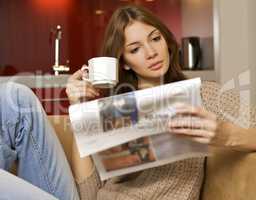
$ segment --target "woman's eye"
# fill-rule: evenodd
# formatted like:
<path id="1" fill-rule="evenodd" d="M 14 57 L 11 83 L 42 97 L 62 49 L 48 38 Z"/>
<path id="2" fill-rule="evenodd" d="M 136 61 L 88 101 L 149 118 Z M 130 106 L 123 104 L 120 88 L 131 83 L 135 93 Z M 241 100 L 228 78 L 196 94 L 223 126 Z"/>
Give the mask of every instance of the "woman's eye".
<path id="1" fill-rule="evenodd" d="M 129 52 L 133 54 L 136 53 L 139 49 L 139 47 L 133 49 Z"/>
<path id="2" fill-rule="evenodd" d="M 157 36 L 152 39 L 153 41 L 157 41 L 161 40 L 161 36 Z"/>

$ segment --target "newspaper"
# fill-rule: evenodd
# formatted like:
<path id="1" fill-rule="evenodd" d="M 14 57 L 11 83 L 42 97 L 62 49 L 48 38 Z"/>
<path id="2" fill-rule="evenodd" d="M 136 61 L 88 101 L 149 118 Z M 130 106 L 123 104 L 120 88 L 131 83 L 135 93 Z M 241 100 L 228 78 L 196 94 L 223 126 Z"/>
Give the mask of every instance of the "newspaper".
<path id="1" fill-rule="evenodd" d="M 78 148 L 81 157 L 92 155 L 96 167 L 102 180 L 126 174 L 145 169 L 162 165 L 187 158 L 207 155 L 207 145 L 196 143 L 190 140 L 178 137 L 168 133 L 167 124 L 175 114 L 175 110 L 174 105 L 184 103 L 196 106 L 201 106 L 201 101 L 200 90 L 201 82 L 200 78 L 188 80 L 167 84 L 156 87 L 136 91 L 104 98 L 70 106 L 69 111 L 70 118 Z"/>

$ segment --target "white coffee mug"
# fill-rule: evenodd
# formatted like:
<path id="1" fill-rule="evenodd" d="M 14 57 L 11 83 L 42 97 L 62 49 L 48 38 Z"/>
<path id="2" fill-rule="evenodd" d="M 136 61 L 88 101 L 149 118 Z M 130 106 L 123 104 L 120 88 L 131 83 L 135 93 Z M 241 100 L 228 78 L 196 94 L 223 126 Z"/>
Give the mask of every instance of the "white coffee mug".
<path id="1" fill-rule="evenodd" d="M 83 66 L 82 70 L 83 69 L 84 69 L 88 71 L 88 75 L 87 77 L 83 77 L 83 81 L 84 80 L 91 82 L 93 86 L 100 88 L 111 88 L 115 86 L 118 82 L 118 59 L 113 57 L 96 57 L 88 60 L 88 66 Z"/>

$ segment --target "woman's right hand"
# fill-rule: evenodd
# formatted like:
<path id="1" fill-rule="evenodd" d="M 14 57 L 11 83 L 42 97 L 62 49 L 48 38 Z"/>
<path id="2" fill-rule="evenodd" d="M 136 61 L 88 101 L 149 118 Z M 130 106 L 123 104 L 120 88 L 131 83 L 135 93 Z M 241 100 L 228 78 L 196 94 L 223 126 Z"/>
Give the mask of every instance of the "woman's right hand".
<path id="1" fill-rule="evenodd" d="M 100 96 L 100 95 L 99 91 L 95 88 L 94 88 L 92 84 L 88 81 L 83 80 L 83 77 L 88 77 L 88 73 L 85 70 L 81 69 L 77 71 L 69 77 L 66 88 L 66 92 L 70 102 L 70 104 L 74 104 L 77 103 L 94 99 Z"/>

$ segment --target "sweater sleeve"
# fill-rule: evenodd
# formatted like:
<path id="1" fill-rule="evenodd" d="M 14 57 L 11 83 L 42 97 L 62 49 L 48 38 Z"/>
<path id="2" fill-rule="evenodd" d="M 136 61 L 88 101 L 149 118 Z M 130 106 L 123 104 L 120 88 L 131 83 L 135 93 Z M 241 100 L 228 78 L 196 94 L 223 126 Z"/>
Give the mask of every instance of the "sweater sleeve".
<path id="1" fill-rule="evenodd" d="M 97 171 L 95 167 L 92 173 L 89 177 L 84 180 L 79 182 L 77 181 L 76 180 L 77 187 L 80 197 L 81 200 L 96 200 L 97 198 L 97 194 L 99 190 L 103 185 L 103 183 L 100 179 Z"/>
<path id="2" fill-rule="evenodd" d="M 207 110 L 212 112 L 216 114 L 219 120 L 227 121 L 240 126 L 244 128 L 256 127 L 256 109 L 251 107 L 246 101 L 239 93 L 239 92 L 234 89 L 226 89 L 214 82 L 203 82 L 201 89 L 202 101 L 204 106 Z"/>

